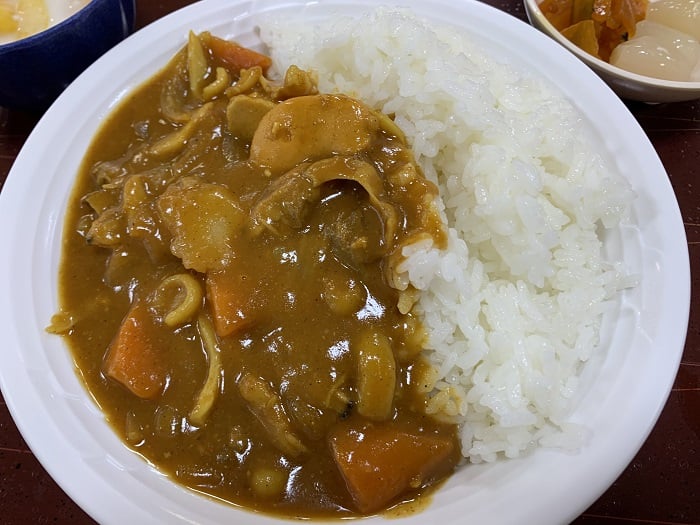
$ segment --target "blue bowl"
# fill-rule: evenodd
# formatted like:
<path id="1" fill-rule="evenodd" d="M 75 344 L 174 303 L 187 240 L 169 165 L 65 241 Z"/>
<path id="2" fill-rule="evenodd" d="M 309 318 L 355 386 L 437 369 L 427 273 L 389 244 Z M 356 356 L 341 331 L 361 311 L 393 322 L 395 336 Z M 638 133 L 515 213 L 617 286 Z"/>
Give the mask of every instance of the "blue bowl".
<path id="1" fill-rule="evenodd" d="M 63 21 L 39 33 L 20 40 L 0 45 L 0 106 L 34 112 L 45 110 L 78 75 L 104 53 L 131 33 L 134 25 L 135 0 L 91 0 L 87 5 Z"/>

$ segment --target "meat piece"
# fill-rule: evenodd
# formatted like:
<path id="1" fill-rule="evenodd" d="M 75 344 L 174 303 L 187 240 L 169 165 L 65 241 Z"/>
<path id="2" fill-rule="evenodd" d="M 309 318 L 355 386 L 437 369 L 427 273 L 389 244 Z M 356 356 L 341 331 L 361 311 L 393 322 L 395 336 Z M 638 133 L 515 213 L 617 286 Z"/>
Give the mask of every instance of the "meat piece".
<path id="1" fill-rule="evenodd" d="M 344 180 L 355 181 L 367 191 L 370 202 L 382 219 L 384 231 L 383 236 L 387 245 L 391 246 L 398 224 L 398 213 L 392 204 L 384 200 L 384 182 L 376 170 L 371 164 L 353 157 L 336 156 L 318 161 L 311 164 L 302 164 L 273 181 L 252 209 L 251 216 L 255 230 L 261 231 L 266 227 L 274 230 L 275 223 L 282 222 L 293 228 L 303 227 L 303 219 L 308 207 L 317 201 L 320 197 L 319 187 L 323 184 L 335 180 Z"/>

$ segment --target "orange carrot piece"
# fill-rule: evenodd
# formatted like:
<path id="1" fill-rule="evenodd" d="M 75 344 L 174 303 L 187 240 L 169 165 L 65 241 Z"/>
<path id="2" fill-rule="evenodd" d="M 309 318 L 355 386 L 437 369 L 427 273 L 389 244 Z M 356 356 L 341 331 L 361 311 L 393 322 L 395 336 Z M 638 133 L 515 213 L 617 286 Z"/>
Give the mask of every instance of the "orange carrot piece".
<path id="1" fill-rule="evenodd" d="M 391 424 L 373 424 L 369 423 L 359 428 L 350 428 L 340 425 L 331 432 L 330 442 L 333 455 L 355 504 L 360 512 L 369 513 L 381 510 L 406 491 L 420 487 L 424 482 L 449 465 L 455 446 L 451 439 L 434 435 L 420 435 L 398 429 Z"/>
<path id="2" fill-rule="evenodd" d="M 253 321 L 248 288 L 242 276 L 236 272 L 230 271 L 208 272 L 206 278 L 206 298 L 211 308 L 215 332 L 220 337 L 226 337 L 249 326 Z"/>
<path id="3" fill-rule="evenodd" d="M 260 66 L 265 74 L 272 63 L 271 58 L 267 56 L 233 42 L 210 35 L 207 44 L 212 54 L 233 70 L 237 72 L 241 69 L 248 69 L 255 66 Z"/>
<path id="4" fill-rule="evenodd" d="M 148 330 L 149 326 L 152 322 L 145 306 L 135 304 L 124 319 L 115 338 L 109 346 L 103 365 L 104 373 L 109 377 L 119 382 L 137 396 L 146 399 L 152 399 L 161 393 L 166 381 L 167 372 L 159 346 L 155 344 Z"/>

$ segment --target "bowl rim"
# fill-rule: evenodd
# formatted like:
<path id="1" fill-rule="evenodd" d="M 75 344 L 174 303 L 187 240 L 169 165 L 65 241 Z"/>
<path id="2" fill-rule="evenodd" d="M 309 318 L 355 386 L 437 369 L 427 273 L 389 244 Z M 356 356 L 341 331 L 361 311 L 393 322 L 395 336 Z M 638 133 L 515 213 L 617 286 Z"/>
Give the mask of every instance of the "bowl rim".
<path id="1" fill-rule="evenodd" d="M 534 25 L 534 17 L 538 25 L 543 26 L 546 34 L 565 47 L 579 58 L 590 65 L 605 72 L 606 74 L 629 81 L 633 81 L 650 88 L 661 88 L 691 92 L 700 91 L 700 81 L 676 81 L 657 78 L 632 72 L 606 62 L 584 51 L 562 35 L 560 31 L 549 21 L 541 10 L 537 0 L 523 0 L 527 16 Z"/>

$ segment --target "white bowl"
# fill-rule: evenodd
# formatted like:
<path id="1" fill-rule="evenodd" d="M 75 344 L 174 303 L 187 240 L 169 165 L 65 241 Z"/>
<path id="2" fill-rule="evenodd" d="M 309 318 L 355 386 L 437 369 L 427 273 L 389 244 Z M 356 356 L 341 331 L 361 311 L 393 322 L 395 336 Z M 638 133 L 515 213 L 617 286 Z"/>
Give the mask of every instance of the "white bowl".
<path id="1" fill-rule="evenodd" d="M 665 80 L 636 74 L 610 64 L 584 51 L 566 38 L 549 22 L 538 6 L 538 0 L 524 0 L 524 5 L 527 16 L 531 24 L 558 42 L 581 60 L 597 73 L 619 96 L 625 99 L 651 103 L 658 103 L 688 101 L 700 98 L 700 82 L 689 82 Z"/>
<path id="2" fill-rule="evenodd" d="M 161 68 L 186 41 L 188 31 L 206 31 L 256 47 L 260 42 L 255 30 L 261 16 L 272 10 L 284 17 L 300 13 L 312 21 L 322 21 L 333 9 L 352 16 L 377 4 L 375 0 L 204 0 L 162 19 L 132 35 L 97 61 L 59 97 L 35 128 L 15 162 L 0 195 L 0 319 L 3 343 L 0 359 L 0 388 L 22 435 L 43 466 L 72 499 L 100 523 L 279 524 L 284 520 L 227 506 L 176 485 L 119 440 L 75 373 L 73 360 L 62 340 L 43 331 L 57 307 L 57 274 L 65 209 L 82 158 L 101 122 L 130 91 Z M 461 469 L 434 493 L 425 511 L 401 519 L 401 525 L 480 523 L 548 525 L 570 522 L 596 500 L 614 481 L 634 457 L 655 424 L 670 392 L 684 347 L 690 303 L 690 278 L 687 242 L 680 211 L 665 170 L 646 135 L 618 97 L 579 60 L 526 23 L 475 0 L 391 0 L 386 3 L 412 7 L 416 13 L 439 22 L 455 24 L 503 60 L 548 78 L 576 107 L 596 147 L 611 168 L 627 175 L 637 196 L 632 211 L 634 223 L 609 231 L 604 240 L 605 254 L 624 261 L 629 271 L 640 276 L 639 286 L 622 292 L 600 333 L 605 350 L 597 361 L 589 364 L 588 386 L 570 419 L 590 429 L 590 438 L 576 454 L 541 448 L 521 459 L 473 465 Z M 379 516 L 365 521 L 384 524 L 390 519 Z"/>

